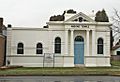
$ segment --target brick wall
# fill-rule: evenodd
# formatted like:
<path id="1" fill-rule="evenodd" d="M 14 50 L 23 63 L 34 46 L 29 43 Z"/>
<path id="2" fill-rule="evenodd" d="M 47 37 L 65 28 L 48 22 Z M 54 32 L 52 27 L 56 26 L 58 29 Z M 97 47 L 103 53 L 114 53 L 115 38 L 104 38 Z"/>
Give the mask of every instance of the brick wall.
<path id="1" fill-rule="evenodd" d="M 4 53 L 5 41 L 5 37 L 1 35 L 0 36 L 0 65 L 1 67 L 4 63 Z"/>
<path id="2" fill-rule="evenodd" d="M 0 18 L 0 33 L 2 33 L 3 23 L 3 18 Z"/>

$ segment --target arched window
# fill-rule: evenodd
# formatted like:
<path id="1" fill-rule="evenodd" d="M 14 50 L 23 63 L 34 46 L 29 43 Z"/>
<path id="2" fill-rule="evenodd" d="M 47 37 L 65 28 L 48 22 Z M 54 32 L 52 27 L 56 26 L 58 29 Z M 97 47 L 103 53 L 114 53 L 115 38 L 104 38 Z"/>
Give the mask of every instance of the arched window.
<path id="1" fill-rule="evenodd" d="M 24 54 L 24 44 L 22 43 L 18 43 L 17 48 L 17 54 Z"/>
<path id="2" fill-rule="evenodd" d="M 75 41 L 80 42 L 84 42 L 84 38 L 81 36 L 77 36 L 75 39 Z"/>
<path id="3" fill-rule="evenodd" d="M 56 37 L 55 40 L 55 50 L 54 48 L 55 52 L 56 53 L 61 53 L 61 38 L 60 37 Z"/>
<path id="4" fill-rule="evenodd" d="M 103 54 L 103 39 L 101 38 L 99 38 L 97 42 L 97 53 L 99 54 Z"/>
<path id="5" fill-rule="evenodd" d="M 36 54 L 43 54 L 43 48 L 41 43 L 38 43 L 36 46 Z"/>

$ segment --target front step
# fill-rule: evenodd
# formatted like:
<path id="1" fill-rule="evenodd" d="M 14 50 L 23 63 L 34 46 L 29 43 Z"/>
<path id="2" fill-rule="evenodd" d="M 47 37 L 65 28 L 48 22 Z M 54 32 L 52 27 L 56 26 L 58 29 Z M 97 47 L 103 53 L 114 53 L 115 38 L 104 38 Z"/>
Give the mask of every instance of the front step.
<path id="1" fill-rule="evenodd" d="M 78 67 L 85 67 L 85 65 L 83 64 L 76 64 L 73 66 Z"/>

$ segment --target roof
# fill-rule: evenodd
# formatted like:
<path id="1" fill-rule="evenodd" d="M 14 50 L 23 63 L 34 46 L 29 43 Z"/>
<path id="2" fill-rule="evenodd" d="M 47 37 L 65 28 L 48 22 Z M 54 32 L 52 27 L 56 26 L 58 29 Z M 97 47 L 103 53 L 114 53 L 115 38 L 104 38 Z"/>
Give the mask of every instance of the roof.
<path id="1" fill-rule="evenodd" d="M 112 50 L 116 50 L 116 49 L 120 48 L 120 45 L 114 45 L 116 46 L 112 47 Z"/>
<path id="2" fill-rule="evenodd" d="M 93 19 L 81 12 L 79 12 L 79 13 L 73 16 L 66 20 L 66 21 L 70 21 L 75 19 L 79 17 L 82 17 L 86 19 L 90 22 L 95 22 Z"/>

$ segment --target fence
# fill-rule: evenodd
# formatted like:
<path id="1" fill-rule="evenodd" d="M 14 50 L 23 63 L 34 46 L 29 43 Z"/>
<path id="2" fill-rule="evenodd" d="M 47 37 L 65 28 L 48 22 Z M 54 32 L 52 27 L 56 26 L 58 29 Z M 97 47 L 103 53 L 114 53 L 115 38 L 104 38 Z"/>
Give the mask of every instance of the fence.
<path id="1" fill-rule="evenodd" d="M 111 55 L 111 60 L 113 60 L 120 61 L 120 55 Z"/>
<path id="2" fill-rule="evenodd" d="M 44 53 L 43 63 L 43 67 L 54 67 L 55 63 L 55 55 L 52 53 Z"/>

